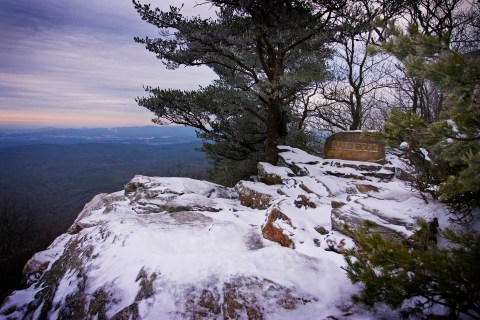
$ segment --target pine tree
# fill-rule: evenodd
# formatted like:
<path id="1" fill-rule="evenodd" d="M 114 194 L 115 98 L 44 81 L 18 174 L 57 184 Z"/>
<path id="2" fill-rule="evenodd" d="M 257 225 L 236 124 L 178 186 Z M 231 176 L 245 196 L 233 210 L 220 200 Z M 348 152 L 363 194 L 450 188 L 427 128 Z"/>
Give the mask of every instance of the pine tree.
<path id="1" fill-rule="evenodd" d="M 170 11 L 162 11 L 133 0 L 135 7 L 143 19 L 159 28 L 161 36 L 157 39 L 139 38 L 135 40 L 146 45 L 147 50 L 153 52 L 169 68 L 205 65 L 212 69 L 219 77 L 211 86 L 194 91 L 184 91 L 147 88 L 151 96 L 138 99 L 138 103 L 154 112 L 160 121 L 164 118 L 170 122 L 192 126 L 200 130 L 203 138 L 207 140 L 206 150 L 215 157 L 230 159 L 259 159 L 275 164 L 278 156 L 277 146 L 281 138 L 286 137 L 288 124 L 293 119 L 291 106 L 300 92 L 310 89 L 311 84 L 325 79 L 327 72 L 325 61 L 331 54 L 326 45 L 339 27 L 334 23 L 346 2 L 333 0 L 324 1 L 246 0 L 210 0 L 206 2 L 217 8 L 217 18 L 184 17 L 180 8 L 170 7 Z"/>
<path id="2" fill-rule="evenodd" d="M 354 301 L 359 302 L 371 307 L 378 303 L 383 302 L 394 308 L 403 308 L 402 313 L 410 314 L 427 310 L 434 305 L 442 305 L 448 307 L 454 317 L 463 314 L 476 319 L 480 318 L 480 275 L 478 271 L 478 262 L 480 258 L 480 234 L 447 230 L 441 233 L 449 242 L 448 248 L 439 249 L 436 245 L 434 230 L 436 230 L 435 224 L 419 220 L 420 228 L 415 234 L 411 242 L 390 241 L 383 239 L 379 234 L 369 233 L 369 226 L 353 231 L 349 231 L 356 244 L 356 248 L 346 251 L 347 273 L 352 282 L 362 284 L 362 291 L 354 297 Z"/>

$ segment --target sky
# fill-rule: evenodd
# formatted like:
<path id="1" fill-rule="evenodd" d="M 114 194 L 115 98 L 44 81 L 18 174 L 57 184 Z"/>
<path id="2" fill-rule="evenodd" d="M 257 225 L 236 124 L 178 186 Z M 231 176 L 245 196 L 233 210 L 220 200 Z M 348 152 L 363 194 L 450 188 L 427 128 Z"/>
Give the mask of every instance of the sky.
<path id="1" fill-rule="evenodd" d="M 157 29 L 142 20 L 130 0 L 70 0 L 66 1 L 52 0 L 0 0 L 0 127 L 34 128 L 45 127 L 105 127 L 150 125 L 154 114 L 136 104 L 135 97 L 146 95 L 143 86 L 193 90 L 214 80 L 214 73 L 206 67 L 167 70 L 154 54 L 147 51 L 142 44 L 134 43 L 133 36 L 158 36 Z M 165 9 L 170 5 L 178 6 L 184 3 L 183 12 L 187 15 L 209 16 L 213 14 L 208 4 L 196 5 L 195 0 L 145 0 L 154 6 Z"/>

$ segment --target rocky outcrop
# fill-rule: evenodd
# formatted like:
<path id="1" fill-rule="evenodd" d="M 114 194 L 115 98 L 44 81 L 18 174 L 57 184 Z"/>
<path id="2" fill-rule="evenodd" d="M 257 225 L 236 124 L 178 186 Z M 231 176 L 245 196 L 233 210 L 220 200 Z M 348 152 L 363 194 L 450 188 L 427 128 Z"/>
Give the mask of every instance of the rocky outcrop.
<path id="1" fill-rule="evenodd" d="M 315 208 L 317 207 L 315 203 L 316 202 L 311 201 L 310 198 L 310 197 L 300 194 L 294 202 L 295 206 L 298 208 Z"/>
<path id="2" fill-rule="evenodd" d="M 125 200 L 130 202 L 133 209 L 139 214 L 146 214 L 166 212 L 195 211 L 201 211 L 218 212 L 222 210 L 221 206 L 216 199 L 233 199 L 237 197 L 237 194 L 228 188 L 213 183 L 186 178 L 163 178 L 160 180 L 142 176 L 135 176 L 125 187 Z"/>
<path id="3" fill-rule="evenodd" d="M 408 230 L 405 225 L 400 224 L 396 225 L 388 223 L 379 219 L 379 217 L 373 215 L 361 214 L 351 209 L 347 208 L 334 208 L 331 212 L 331 219 L 332 229 L 344 234 L 349 235 L 348 230 L 352 231 L 360 228 L 366 225 L 367 221 L 369 224 L 374 223 L 374 226 L 369 228 L 370 232 L 379 234 L 384 238 L 388 240 L 404 240 L 412 234 Z"/>
<path id="4" fill-rule="evenodd" d="M 291 288 L 281 285 L 270 280 L 253 276 L 237 276 L 230 277 L 224 284 L 218 284 L 216 279 L 211 279 L 204 287 L 201 291 L 193 290 L 185 297 L 185 305 L 184 312 L 178 315 L 183 319 L 265 319 L 267 314 L 271 314 L 273 309 L 280 309 L 293 310 L 305 305 L 309 304 L 315 300 L 313 296 L 303 293 L 296 288 Z"/>
<path id="5" fill-rule="evenodd" d="M 337 256 L 355 244 L 343 227 L 354 229 L 371 220 L 377 225 L 370 230 L 390 239 L 402 239 L 411 236 L 417 216 L 428 220 L 447 212 L 432 198 L 428 205 L 412 192 L 409 185 L 396 177 L 397 168 L 408 172 L 408 167 L 397 155 L 387 154 L 384 164 L 339 160 L 327 161 L 298 149 L 281 146 L 280 167 L 262 163 L 258 165 L 259 173 L 255 181 L 241 181 L 232 189 L 212 183 L 185 178 L 167 178 L 135 176 L 122 191 L 97 196 L 84 208 L 67 233 L 56 239 L 47 250 L 35 254 L 24 268 L 29 287 L 13 293 L 0 308 L 0 318 L 15 319 L 304 319 L 339 319 L 344 317 L 346 308 L 359 319 L 370 319 L 379 316 L 366 310 L 344 306 L 340 301 L 348 301 L 357 290 L 346 277 L 342 257 Z M 388 310 L 383 310 L 382 317 L 391 318 Z"/>
<path id="6" fill-rule="evenodd" d="M 364 193 L 375 192 L 379 192 L 379 191 L 378 187 L 372 185 L 366 184 L 357 184 L 355 185 L 359 192 Z"/>

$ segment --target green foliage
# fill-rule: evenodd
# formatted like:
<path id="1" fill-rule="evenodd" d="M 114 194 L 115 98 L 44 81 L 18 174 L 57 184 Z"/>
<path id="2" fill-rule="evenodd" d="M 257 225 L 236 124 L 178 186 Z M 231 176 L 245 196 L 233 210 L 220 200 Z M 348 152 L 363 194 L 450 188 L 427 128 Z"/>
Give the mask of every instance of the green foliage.
<path id="1" fill-rule="evenodd" d="M 403 112 L 396 110 L 392 110 L 389 121 L 385 126 L 385 134 L 390 144 L 395 146 L 401 141 L 406 141 L 410 143 L 409 157 L 418 168 L 420 173 L 419 186 L 427 186 L 433 183 L 439 184 L 440 188 L 436 194 L 440 199 L 451 206 L 454 219 L 463 222 L 471 220 L 471 211 L 480 205 L 480 176 L 478 171 L 480 154 L 480 59 L 477 52 L 467 53 L 443 50 L 439 40 L 430 35 L 422 35 L 410 29 L 410 37 L 402 34 L 390 41 L 386 46 L 393 50 L 399 42 L 406 41 L 413 51 L 407 54 L 411 59 L 406 62 L 407 72 L 415 77 L 429 80 L 440 89 L 443 97 L 441 119 L 432 123 L 423 122 L 419 116 L 411 111 Z M 427 149 L 434 162 L 430 163 L 419 160 L 418 151 L 420 147 Z"/>
<path id="2" fill-rule="evenodd" d="M 419 229 L 413 237 L 413 247 L 406 242 L 384 240 L 379 234 L 369 233 L 368 227 L 352 232 L 357 248 L 346 251 L 347 273 L 352 282 L 362 284 L 362 290 L 358 295 L 354 296 L 354 300 L 371 307 L 377 303 L 383 302 L 394 308 L 404 307 L 403 311 L 407 314 L 426 310 L 430 307 L 437 304 L 450 308 L 451 312 L 456 315 L 462 314 L 474 317 L 480 313 L 480 275 L 478 271 L 478 262 L 480 258 L 480 233 L 456 232 L 448 229 L 441 234 L 450 242 L 448 248 L 439 248 L 435 245 L 434 236 L 434 226 L 423 221 L 419 221 Z"/>
<path id="3" fill-rule="evenodd" d="M 180 8 L 172 7 L 165 12 L 133 0 L 136 9 L 143 19 L 159 29 L 160 35 L 157 39 L 135 38 L 137 42 L 145 44 L 146 49 L 154 53 L 168 67 L 173 69 L 183 66 L 207 66 L 217 74 L 218 78 L 211 86 L 194 91 L 166 90 L 147 88 L 151 96 L 138 99 L 139 105 L 146 107 L 155 113 L 159 123 L 165 121 L 192 126 L 202 131 L 201 137 L 208 141 L 205 150 L 217 158 L 244 160 L 259 157 L 266 162 L 275 163 L 278 156 L 277 146 L 280 139 L 287 136 L 287 125 L 291 120 L 289 116 L 293 104 L 300 92 L 307 90 L 315 83 L 323 81 L 327 75 L 326 59 L 332 54 L 325 44 L 333 39 L 332 23 L 333 15 L 324 13 L 340 9 L 344 5 L 333 0 L 319 2 L 274 0 L 264 1 L 224 1 L 208 0 L 216 11 L 216 18 L 184 17 Z M 221 146 L 211 147 L 218 142 Z"/>
<path id="4" fill-rule="evenodd" d="M 384 127 L 385 137 L 390 146 L 397 147 L 402 142 L 408 142 L 411 148 L 415 148 L 418 144 L 422 131 L 424 131 L 426 127 L 425 121 L 417 114 L 412 112 L 412 110 L 403 111 L 398 109 L 392 109 L 387 122 Z"/>
<path id="5" fill-rule="evenodd" d="M 433 183 L 440 187 L 435 195 L 451 206 L 456 221 L 469 221 L 474 208 L 480 207 L 480 57 L 478 49 L 478 5 L 471 2 L 434 0 L 409 2 L 408 6 L 412 23 L 403 30 L 390 23 L 386 31 L 386 40 L 380 47 L 371 49 L 372 54 L 383 50 L 390 53 L 402 63 L 406 88 L 398 88 L 408 94 L 402 104 L 411 106 L 411 111 L 392 110 L 389 121 L 385 126 L 385 136 L 389 144 L 396 147 L 401 141 L 407 141 L 409 145 L 406 155 L 417 168 L 416 187 L 423 191 Z M 395 308 L 404 308 L 407 313 L 426 310 L 432 305 L 444 305 L 451 309 L 451 317 L 467 316 L 480 319 L 480 276 L 478 272 L 478 262 L 480 258 L 480 237 L 478 233 L 442 231 L 447 247 L 437 248 L 432 225 L 421 220 L 411 243 L 385 240 L 380 235 L 368 233 L 368 226 L 350 234 L 357 242 L 357 248 L 348 251 L 346 258 L 348 275 L 353 282 L 363 284 L 362 290 L 355 300 L 370 306 L 382 301 Z M 427 150 L 431 161 L 422 156 L 421 147 Z M 477 51 L 467 52 L 473 48 L 477 45 Z"/>
<path id="6" fill-rule="evenodd" d="M 248 160 L 240 160 L 242 161 L 227 159 L 221 159 L 216 163 L 212 172 L 209 178 L 214 182 L 226 186 L 233 187 L 238 181 L 243 180 L 247 180 L 251 176 L 257 174 L 257 161 L 246 159 Z"/>
<path id="7" fill-rule="evenodd" d="M 429 147 L 437 159 L 439 164 L 443 164 L 446 169 L 442 174 L 442 184 L 439 191 L 440 199 L 452 206 L 455 217 L 463 221 L 471 219 L 470 212 L 476 207 L 480 206 L 480 113 L 480 101 L 479 97 L 480 75 L 479 58 L 456 52 L 444 52 L 437 61 L 429 65 L 427 69 L 429 77 L 442 88 L 446 97 L 445 104 L 445 110 L 442 115 L 443 120 L 429 125 L 429 132 L 432 138 L 429 142 Z"/>

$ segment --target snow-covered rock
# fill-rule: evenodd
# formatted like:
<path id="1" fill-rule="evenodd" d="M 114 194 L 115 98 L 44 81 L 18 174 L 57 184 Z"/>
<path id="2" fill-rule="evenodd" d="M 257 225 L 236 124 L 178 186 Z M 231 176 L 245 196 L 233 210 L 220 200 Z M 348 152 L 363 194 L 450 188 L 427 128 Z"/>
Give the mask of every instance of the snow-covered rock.
<path id="1" fill-rule="evenodd" d="M 287 234 L 288 233 L 285 229 L 281 227 L 281 224 L 287 224 L 290 228 L 294 228 L 289 217 L 284 214 L 279 208 L 273 207 L 268 215 L 267 219 L 265 223 L 262 227 L 262 234 L 264 238 L 278 243 L 279 244 L 284 247 L 293 248 L 295 247 L 294 243 Z"/>
<path id="2" fill-rule="evenodd" d="M 445 221 L 446 209 L 430 198 L 428 205 L 406 182 L 395 177 L 397 170 L 409 171 L 408 166 L 397 155 L 387 154 L 385 164 L 368 163 L 340 160 L 325 160 L 294 148 L 281 146 L 280 167 L 262 163 L 259 168 L 259 181 L 242 181 L 234 188 L 227 188 L 213 183 L 183 178 L 168 178 L 136 176 L 120 192 L 99 195 L 86 205 L 68 232 L 56 239 L 47 250 L 35 254 L 24 268 L 29 287 L 13 293 L 0 308 L 0 319 L 336 319 L 349 315 L 349 319 L 399 318 L 393 311 L 386 309 L 371 311 L 351 304 L 350 298 L 359 288 L 351 284 L 342 268 L 345 264 L 341 251 L 354 245 L 353 241 L 342 233 L 344 224 L 357 229 L 366 219 L 375 222 L 377 231 L 391 238 L 409 237 L 414 230 L 416 217 Z"/>
<path id="3" fill-rule="evenodd" d="M 268 163 L 263 162 L 259 162 L 257 166 L 259 179 L 263 182 L 270 185 L 277 184 L 283 184 L 285 179 L 294 175 L 294 173 L 288 168 L 284 167 L 280 167 L 274 166 Z"/>
<path id="4" fill-rule="evenodd" d="M 238 192 L 240 203 L 244 206 L 249 207 L 253 209 L 265 209 L 269 208 L 273 200 L 279 197 L 277 190 L 278 187 L 274 186 L 265 185 L 264 183 L 249 181 L 241 181 L 235 186 L 235 190 Z"/>

